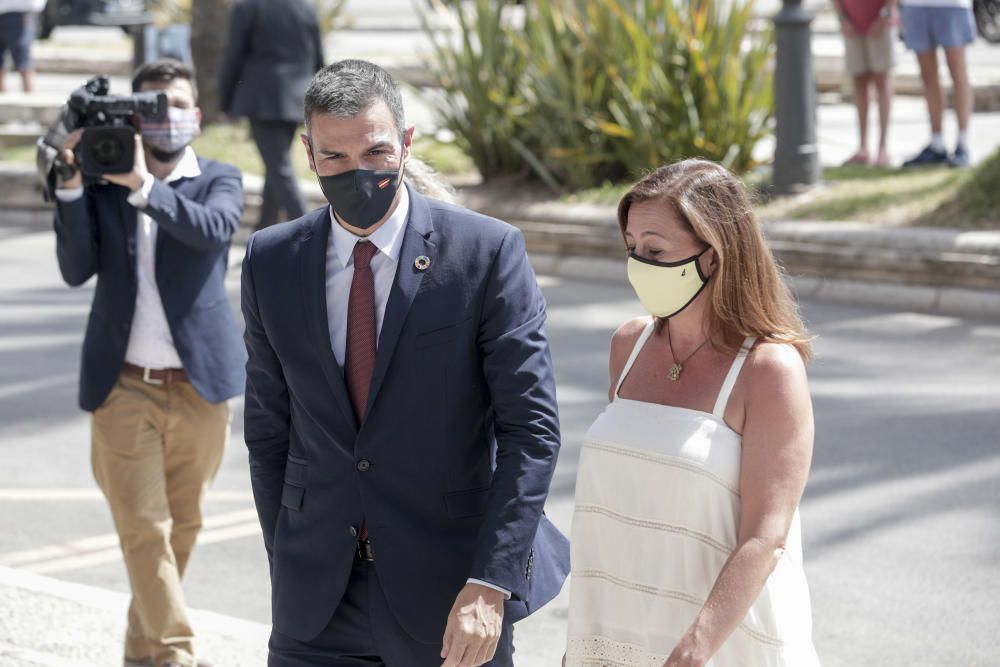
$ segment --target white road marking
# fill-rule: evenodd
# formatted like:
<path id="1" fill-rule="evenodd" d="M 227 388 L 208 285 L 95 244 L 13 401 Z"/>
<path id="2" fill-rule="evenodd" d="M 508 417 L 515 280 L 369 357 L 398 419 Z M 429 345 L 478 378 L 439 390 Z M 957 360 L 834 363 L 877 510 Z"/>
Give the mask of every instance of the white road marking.
<path id="1" fill-rule="evenodd" d="M 0 566 L 16 566 L 23 570 L 39 574 L 51 574 L 82 569 L 120 561 L 121 555 L 117 533 L 111 533 L 48 546 L 0 555 Z M 256 511 L 250 509 L 206 516 L 203 521 L 203 529 L 198 538 L 198 544 L 211 544 L 261 534 Z"/>
<path id="2" fill-rule="evenodd" d="M 36 378 L 22 382 L 6 383 L 0 389 L 0 400 L 7 400 L 13 397 L 17 397 L 29 392 L 38 392 L 63 385 L 75 384 L 77 376 L 74 372 L 73 374 L 64 374 L 46 378 Z M 2 340 L 0 341 L 0 350 L 4 348 Z"/>
<path id="3" fill-rule="evenodd" d="M 13 502 L 52 502 L 85 501 L 105 501 L 104 497 L 98 489 L 39 489 L 0 489 L 0 502 L 6 501 Z M 251 491 L 209 491 L 206 498 L 206 502 L 246 502 L 254 500 Z"/>

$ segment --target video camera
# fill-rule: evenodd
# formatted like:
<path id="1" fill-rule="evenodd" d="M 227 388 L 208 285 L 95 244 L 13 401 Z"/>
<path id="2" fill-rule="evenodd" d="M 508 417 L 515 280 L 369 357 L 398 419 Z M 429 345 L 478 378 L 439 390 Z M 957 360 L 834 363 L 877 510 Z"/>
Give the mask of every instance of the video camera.
<path id="1" fill-rule="evenodd" d="M 140 92 L 125 96 L 109 96 L 109 79 L 105 76 L 96 76 L 72 93 L 59 118 L 38 142 L 38 167 L 44 181 L 48 183 L 52 173 L 65 180 L 73 176 L 74 168 L 62 159 L 62 146 L 68 134 L 80 128 L 84 129 L 81 140 L 74 151 L 76 166 L 83 174 L 85 186 L 101 182 L 103 175 L 129 173 L 133 168 L 135 157 L 135 135 L 139 128 L 139 121 L 164 122 L 167 118 L 168 101 L 165 92 Z"/>

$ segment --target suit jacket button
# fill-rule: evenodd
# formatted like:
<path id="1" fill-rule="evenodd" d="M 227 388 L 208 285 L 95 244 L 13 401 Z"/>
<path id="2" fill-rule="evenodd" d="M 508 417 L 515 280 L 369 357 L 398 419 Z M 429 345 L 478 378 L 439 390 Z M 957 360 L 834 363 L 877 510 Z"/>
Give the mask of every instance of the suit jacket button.
<path id="1" fill-rule="evenodd" d="M 349 528 L 349 532 L 352 537 L 358 537 L 358 529 L 354 526 L 350 526 Z"/>
<path id="2" fill-rule="evenodd" d="M 361 472 L 367 472 L 371 467 L 371 462 L 366 459 L 361 459 L 357 464 L 357 470 Z"/>

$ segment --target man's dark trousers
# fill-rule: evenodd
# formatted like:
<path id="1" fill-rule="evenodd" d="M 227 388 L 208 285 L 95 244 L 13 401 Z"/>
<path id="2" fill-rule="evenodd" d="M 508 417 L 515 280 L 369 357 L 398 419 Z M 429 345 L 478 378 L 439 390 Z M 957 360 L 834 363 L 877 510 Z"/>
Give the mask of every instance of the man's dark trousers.
<path id="1" fill-rule="evenodd" d="M 305 213 L 289 151 L 296 134 L 299 123 L 281 120 L 265 120 L 250 118 L 251 133 L 263 160 L 265 169 L 265 180 L 257 230 L 278 223 L 281 210 L 285 212 L 285 219 L 297 219 Z"/>

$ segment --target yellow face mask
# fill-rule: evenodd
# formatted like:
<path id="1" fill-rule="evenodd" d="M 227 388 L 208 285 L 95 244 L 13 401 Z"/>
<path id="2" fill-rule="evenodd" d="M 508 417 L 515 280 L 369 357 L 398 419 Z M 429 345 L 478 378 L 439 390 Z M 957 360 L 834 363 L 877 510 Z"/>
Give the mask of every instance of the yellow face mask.
<path id="1" fill-rule="evenodd" d="M 667 318 L 677 315 L 693 301 L 704 288 L 708 280 L 703 274 L 698 260 L 710 246 L 696 255 L 676 262 L 663 263 L 638 257 L 634 252 L 630 253 L 627 262 L 627 274 L 640 302 L 653 316 Z"/>

